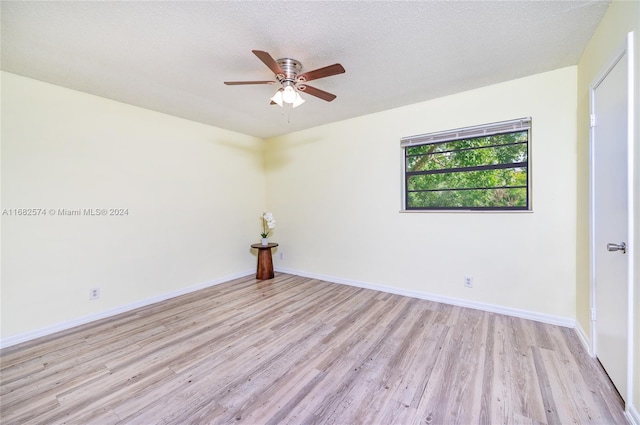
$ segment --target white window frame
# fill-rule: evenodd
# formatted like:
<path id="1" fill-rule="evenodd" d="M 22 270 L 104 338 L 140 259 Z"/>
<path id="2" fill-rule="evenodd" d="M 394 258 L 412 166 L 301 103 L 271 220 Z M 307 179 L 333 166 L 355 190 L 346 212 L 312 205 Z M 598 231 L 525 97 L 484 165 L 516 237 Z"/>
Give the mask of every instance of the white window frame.
<path id="1" fill-rule="evenodd" d="M 404 137 L 400 141 L 401 173 L 401 207 L 400 212 L 421 213 L 446 212 L 465 212 L 514 213 L 531 212 L 533 208 L 532 198 L 532 174 L 531 141 L 532 133 L 531 116 L 516 119 L 449 130 Z M 429 144 L 468 139 L 506 133 L 516 132 L 518 131 L 528 131 L 527 152 L 527 209 L 466 209 L 462 208 L 448 209 L 406 209 L 406 161 L 405 148 Z"/>

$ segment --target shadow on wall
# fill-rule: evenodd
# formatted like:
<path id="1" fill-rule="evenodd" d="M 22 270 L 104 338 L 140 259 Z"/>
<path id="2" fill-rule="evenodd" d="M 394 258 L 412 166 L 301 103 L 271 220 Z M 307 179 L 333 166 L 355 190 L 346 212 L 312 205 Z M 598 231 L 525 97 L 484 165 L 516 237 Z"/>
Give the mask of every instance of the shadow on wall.
<path id="1" fill-rule="evenodd" d="M 264 147 L 260 144 L 265 142 L 257 138 L 256 137 L 255 142 L 250 143 L 246 141 L 229 139 L 210 139 L 210 142 L 218 146 L 237 152 L 241 152 L 244 154 L 249 155 L 254 157 L 258 163 L 258 167 L 262 165 L 264 152 Z"/>
<path id="2" fill-rule="evenodd" d="M 317 136 L 305 138 L 296 137 L 282 136 L 283 137 L 269 139 L 265 140 L 265 171 L 273 171 L 287 167 L 292 162 L 292 157 L 286 153 L 292 149 L 297 149 L 305 145 L 311 145 L 320 142 L 328 142 L 327 138 L 317 137 Z"/>

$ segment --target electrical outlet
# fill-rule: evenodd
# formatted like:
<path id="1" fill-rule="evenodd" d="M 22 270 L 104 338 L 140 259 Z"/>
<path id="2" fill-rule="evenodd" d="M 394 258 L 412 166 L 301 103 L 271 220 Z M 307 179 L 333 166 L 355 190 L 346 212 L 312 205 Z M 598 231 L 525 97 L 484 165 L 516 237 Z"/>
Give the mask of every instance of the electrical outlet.
<path id="1" fill-rule="evenodd" d="M 471 276 L 465 276 L 464 279 L 464 286 L 468 288 L 472 288 L 473 286 L 473 277 Z"/>
<path id="2" fill-rule="evenodd" d="M 280 260 L 284 260 L 285 258 L 285 256 L 283 252 L 280 252 L 279 255 Z"/>
<path id="3" fill-rule="evenodd" d="M 92 288 L 91 290 L 90 288 L 89 299 L 92 300 L 100 298 L 100 288 Z"/>

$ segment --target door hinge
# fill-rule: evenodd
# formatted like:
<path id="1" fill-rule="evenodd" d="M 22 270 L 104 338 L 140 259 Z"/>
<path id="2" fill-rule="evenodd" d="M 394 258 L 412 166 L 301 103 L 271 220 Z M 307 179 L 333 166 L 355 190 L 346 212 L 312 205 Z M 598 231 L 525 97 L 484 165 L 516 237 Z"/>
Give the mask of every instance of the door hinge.
<path id="1" fill-rule="evenodd" d="M 596 311 L 595 309 L 591 309 L 591 320 L 594 321 L 596 320 Z"/>
<path id="2" fill-rule="evenodd" d="M 590 117 L 590 127 L 595 127 L 596 125 L 596 119 L 595 114 L 591 114 Z"/>

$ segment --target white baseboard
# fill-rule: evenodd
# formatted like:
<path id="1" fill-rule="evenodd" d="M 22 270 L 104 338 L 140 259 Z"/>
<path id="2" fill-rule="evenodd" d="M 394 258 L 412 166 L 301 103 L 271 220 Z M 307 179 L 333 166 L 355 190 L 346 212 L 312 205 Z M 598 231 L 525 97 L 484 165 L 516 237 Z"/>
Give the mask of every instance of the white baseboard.
<path id="1" fill-rule="evenodd" d="M 398 288 L 374 284 L 331 276 L 283 268 L 276 268 L 275 271 L 342 284 L 369 289 L 437 302 L 522 318 L 576 329 L 579 337 L 583 343 L 587 345 L 586 335 L 582 329 L 577 327 L 577 323 L 575 319 L 490 304 Z M 239 278 L 254 274 L 254 269 L 227 276 L 172 292 L 145 299 L 131 304 L 118 307 L 90 315 L 81 317 L 24 333 L 0 339 L 0 349 L 82 325 L 166 300 L 172 298 Z"/>
<path id="2" fill-rule="evenodd" d="M 575 329 L 577 324 L 576 319 L 545 314 L 502 306 L 467 300 L 422 292 L 369 283 L 336 277 L 277 267 L 275 271 L 341 284 L 375 290 L 383 292 L 406 296 L 447 304 L 512 316 Z"/>
<path id="3" fill-rule="evenodd" d="M 625 417 L 626 415 L 627 419 L 631 425 L 640 425 L 640 414 L 633 404 L 627 404 L 625 412 Z"/>
<path id="4" fill-rule="evenodd" d="M 590 343 L 590 339 L 587 334 L 578 321 L 576 321 L 576 325 L 575 329 L 576 333 L 579 338 L 580 341 L 587 352 L 591 357 L 594 357 L 594 354 L 592 350 L 592 344 Z"/>
<path id="5" fill-rule="evenodd" d="M 131 304 L 125 305 L 93 314 L 81 317 L 24 333 L 0 339 L 0 348 L 4 348 L 58 332 L 66 330 L 98 320 L 106 318 L 170 299 L 179 296 L 210 287 L 236 279 L 254 274 L 256 270 L 250 270 L 230 275 L 178 290 L 162 294 L 135 302 Z"/>

